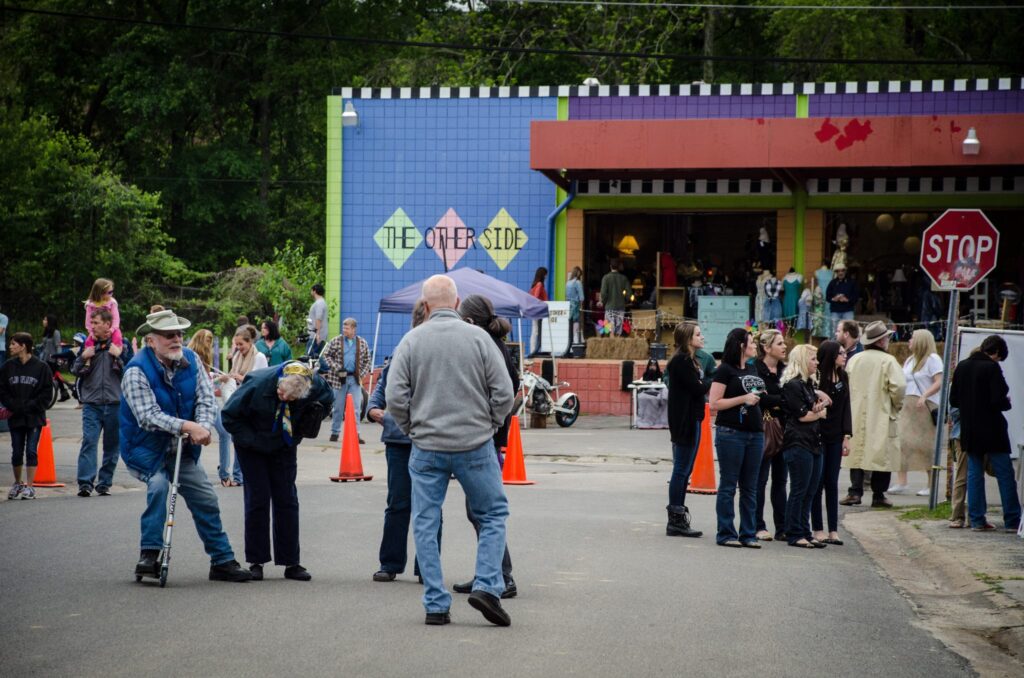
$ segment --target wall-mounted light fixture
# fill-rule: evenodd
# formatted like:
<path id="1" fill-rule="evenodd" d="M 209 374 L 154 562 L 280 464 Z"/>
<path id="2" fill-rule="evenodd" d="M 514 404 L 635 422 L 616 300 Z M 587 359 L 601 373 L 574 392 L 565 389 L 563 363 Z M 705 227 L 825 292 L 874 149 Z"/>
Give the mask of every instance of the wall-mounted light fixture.
<path id="1" fill-rule="evenodd" d="M 981 145 L 974 127 L 969 128 L 969 129 L 966 137 L 962 143 L 962 151 L 964 155 L 979 155 Z"/>
<path id="2" fill-rule="evenodd" d="M 358 126 L 359 118 L 358 114 L 356 111 L 352 102 L 348 101 L 344 107 L 342 115 L 342 127 L 353 127 Z"/>

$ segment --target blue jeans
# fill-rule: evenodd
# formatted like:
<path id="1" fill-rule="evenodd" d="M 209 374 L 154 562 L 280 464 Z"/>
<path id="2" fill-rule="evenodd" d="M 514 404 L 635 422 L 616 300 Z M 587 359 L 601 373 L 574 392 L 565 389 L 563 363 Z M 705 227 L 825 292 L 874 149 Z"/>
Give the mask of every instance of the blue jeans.
<path id="1" fill-rule="evenodd" d="M 823 443 L 822 450 L 823 457 L 821 477 L 812 504 L 812 529 L 820 532 L 823 528 L 821 504 L 822 495 L 824 493 L 827 516 L 828 532 L 838 532 L 838 480 L 841 466 L 843 441 L 841 438 L 835 441 Z"/>
<path id="2" fill-rule="evenodd" d="M 811 539 L 812 535 L 809 522 L 811 503 L 821 475 L 822 455 L 800 447 L 792 447 L 784 450 L 783 454 L 790 477 L 790 491 L 786 506 L 786 533 L 788 541 L 791 545 L 801 539 Z"/>
<path id="3" fill-rule="evenodd" d="M 1003 511 L 1004 525 L 1007 529 L 1014 529 L 1018 527 L 1021 517 L 1021 507 L 1017 494 L 1017 487 L 1009 454 L 992 454 L 988 456 L 998 484 Z M 982 527 L 986 521 L 987 502 L 985 493 L 984 456 L 968 454 L 967 493 L 968 516 L 971 527 Z"/>
<path id="4" fill-rule="evenodd" d="M 191 455 L 183 452 L 179 474 L 179 492 L 192 514 L 196 529 L 214 566 L 234 560 L 234 555 L 227 536 L 222 526 L 217 497 L 209 480 L 201 465 L 192 459 Z M 174 470 L 175 454 L 170 452 L 165 456 L 163 467 L 145 481 L 147 486 L 147 506 L 141 517 L 141 550 L 160 550 L 163 546 L 163 534 L 167 513 L 167 500 Z M 130 475 L 142 480 L 137 472 L 129 470 Z"/>
<path id="5" fill-rule="evenodd" d="M 673 467 L 669 482 L 669 496 L 668 503 L 672 506 L 684 506 L 686 493 L 699 447 L 701 432 L 701 422 L 697 422 L 697 427 L 694 433 L 692 442 L 682 445 L 672 444 L 673 458 Z"/>
<path id="6" fill-rule="evenodd" d="M 715 441 L 719 465 L 720 477 L 716 506 L 718 527 L 716 539 L 717 543 L 738 539 L 743 542 L 756 541 L 756 500 L 759 469 L 763 454 L 763 432 L 745 431 L 719 426 L 716 432 Z M 734 500 L 738 485 L 740 492 L 740 529 L 737 535 L 734 522 Z"/>
<path id="7" fill-rule="evenodd" d="M 458 480 L 480 525 L 473 590 L 482 590 L 499 598 L 505 589 L 501 566 L 505 543 L 505 524 L 509 510 L 492 439 L 477 448 L 464 452 L 447 452 L 423 450 L 413 444 L 409 468 L 412 484 L 412 503 L 414 536 L 424 588 L 423 603 L 428 614 L 449 611 L 452 597 L 444 586 L 437 535 L 441 517 L 441 509 L 452 474 Z"/>
<path id="8" fill-rule="evenodd" d="M 362 402 L 362 391 L 360 381 L 354 376 L 347 376 L 344 382 L 344 386 L 332 390 L 335 396 L 332 416 L 331 435 L 338 435 L 341 431 L 346 405 L 346 395 L 352 395 L 356 423 L 357 435 Z"/>
<path id="9" fill-rule="evenodd" d="M 218 474 L 221 481 L 230 479 L 239 484 L 243 484 L 243 474 L 236 452 L 233 470 L 231 465 L 232 449 L 232 439 L 230 433 L 224 428 L 220 414 L 219 412 L 215 423 L 215 428 L 218 434 L 219 458 Z"/>
<path id="10" fill-rule="evenodd" d="M 112 485 L 119 454 L 119 403 L 97 405 L 83 404 L 82 417 L 83 436 L 78 459 L 78 474 L 77 481 L 80 489 L 91 489 L 95 486 L 106 489 Z M 97 465 L 96 454 L 101 431 L 103 435 L 103 459 L 97 476 Z"/>
<path id="11" fill-rule="evenodd" d="M 38 463 L 37 450 L 42 428 L 38 427 L 10 427 L 12 446 L 12 466 L 20 467 L 24 464 L 30 467 L 36 467 Z"/>
<path id="12" fill-rule="evenodd" d="M 409 469 L 411 445 L 393 444 L 386 444 L 385 451 L 387 466 L 387 505 L 385 512 L 383 534 L 379 552 L 380 570 L 398 574 L 404 572 L 407 562 L 407 545 L 412 505 L 412 485 Z M 443 520 L 442 516 L 438 529 L 438 549 L 440 545 Z M 420 575 L 418 560 L 414 560 L 414 575 Z"/>

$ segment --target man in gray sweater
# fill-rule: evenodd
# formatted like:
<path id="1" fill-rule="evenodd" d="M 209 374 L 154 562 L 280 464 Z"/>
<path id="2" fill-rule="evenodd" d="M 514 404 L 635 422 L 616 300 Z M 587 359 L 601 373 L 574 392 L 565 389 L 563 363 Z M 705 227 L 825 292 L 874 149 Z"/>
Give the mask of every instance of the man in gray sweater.
<path id="1" fill-rule="evenodd" d="M 444 586 L 437 538 L 443 504 L 450 476 L 454 475 L 463 488 L 473 512 L 480 522 L 475 578 L 469 603 L 494 625 L 509 626 L 512 622 L 498 599 L 504 590 L 501 563 L 505 546 L 505 522 L 509 511 L 492 437 L 513 406 L 513 389 L 503 357 L 489 335 L 481 328 L 464 322 L 456 311 L 460 301 L 454 281 L 443 275 L 434 275 L 424 283 L 422 294 L 429 320 L 405 335 L 391 361 L 385 396 L 388 410 L 401 430 L 413 440 L 409 468 L 412 484 L 412 505 L 414 538 L 424 587 L 423 599 L 428 626 L 450 623 L 451 595 Z"/>

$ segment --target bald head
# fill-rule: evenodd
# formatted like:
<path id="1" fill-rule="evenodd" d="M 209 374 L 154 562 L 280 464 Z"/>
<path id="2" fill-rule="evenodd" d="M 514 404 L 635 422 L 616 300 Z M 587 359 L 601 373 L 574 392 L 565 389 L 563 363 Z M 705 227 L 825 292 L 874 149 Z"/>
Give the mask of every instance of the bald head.
<path id="1" fill-rule="evenodd" d="M 457 288 L 454 281 L 446 275 L 439 274 L 429 277 L 423 285 L 422 292 L 423 300 L 431 312 L 443 308 L 456 309 L 459 303 Z"/>

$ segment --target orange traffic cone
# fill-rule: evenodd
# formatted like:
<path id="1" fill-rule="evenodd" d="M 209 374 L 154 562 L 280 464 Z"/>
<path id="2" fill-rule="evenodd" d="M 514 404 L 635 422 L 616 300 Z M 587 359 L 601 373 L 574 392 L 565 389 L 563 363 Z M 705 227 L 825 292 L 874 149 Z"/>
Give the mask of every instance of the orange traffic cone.
<path id="1" fill-rule="evenodd" d="M 52 441 L 52 435 L 48 418 L 42 430 L 37 450 L 38 462 L 35 478 L 32 484 L 35 487 L 41 487 L 54 488 L 65 487 L 64 483 L 57 482 Z"/>
<path id="2" fill-rule="evenodd" d="M 712 438 L 709 406 L 705 403 L 705 414 L 702 424 L 699 447 L 687 492 L 699 494 L 709 494 L 713 495 L 717 493 L 712 448 Z"/>
<path id="3" fill-rule="evenodd" d="M 502 476 L 504 485 L 532 485 L 535 481 L 528 480 L 526 474 L 525 463 L 521 440 L 518 416 L 512 416 L 510 422 L 505 461 Z"/>
<path id="4" fill-rule="evenodd" d="M 346 396 L 344 426 L 342 440 L 340 464 L 338 476 L 330 477 L 330 481 L 337 482 L 371 480 L 373 475 L 364 475 L 362 467 L 356 418 L 352 397 L 350 394 Z"/>

